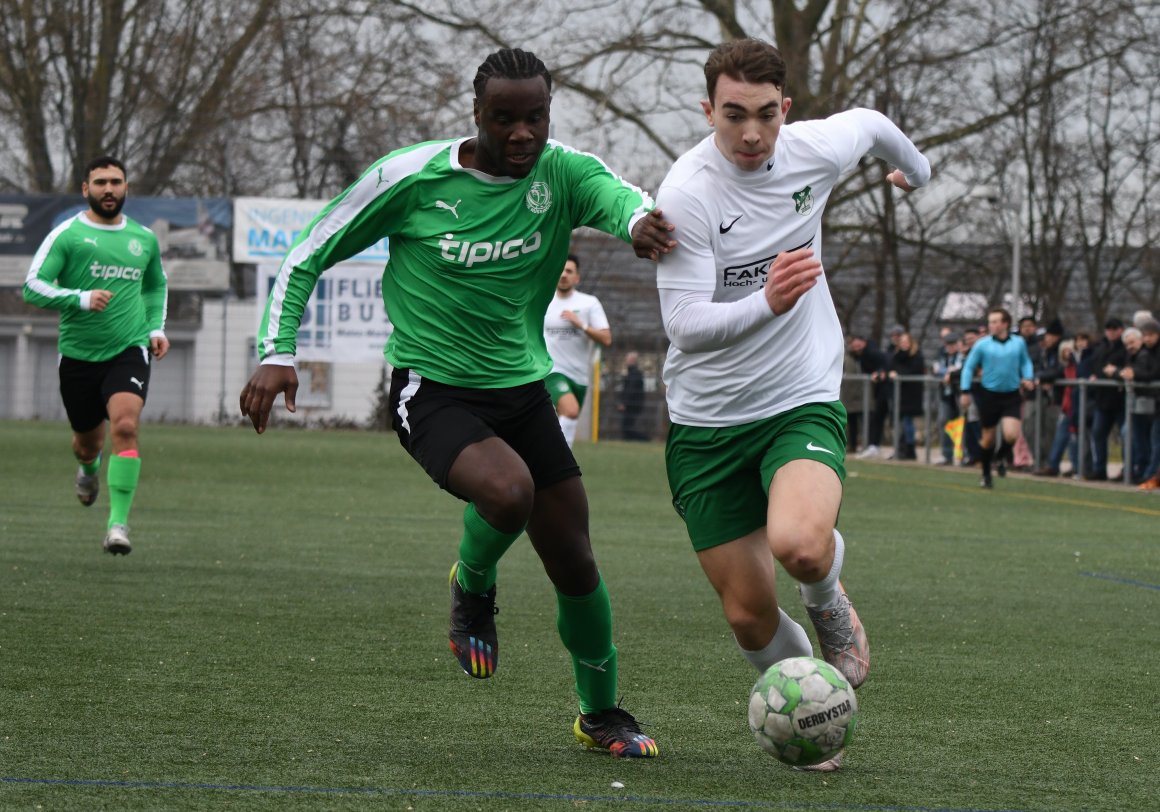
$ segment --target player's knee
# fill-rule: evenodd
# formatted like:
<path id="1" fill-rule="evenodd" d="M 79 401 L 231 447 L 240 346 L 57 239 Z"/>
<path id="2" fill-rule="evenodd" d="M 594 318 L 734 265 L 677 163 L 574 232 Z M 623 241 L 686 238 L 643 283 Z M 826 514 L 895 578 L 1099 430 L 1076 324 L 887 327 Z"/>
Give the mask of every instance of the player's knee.
<path id="1" fill-rule="evenodd" d="M 776 606 L 767 601 L 757 602 L 748 602 L 736 600 L 726 600 L 723 605 L 725 617 L 735 637 L 743 647 L 755 649 L 765 645 L 776 630 Z"/>
<path id="2" fill-rule="evenodd" d="M 580 596 L 590 594 L 598 585 L 600 576 L 590 545 L 586 536 L 572 543 L 555 545 L 549 552 L 537 547 L 537 553 L 541 555 L 542 562 L 554 586 L 565 595 Z"/>
<path id="3" fill-rule="evenodd" d="M 138 422 L 134 417 L 128 416 L 116 418 L 110 422 L 110 430 L 116 444 L 123 447 L 127 444 L 135 444 L 138 436 Z"/>
<path id="4" fill-rule="evenodd" d="M 813 582 L 825 577 L 828 572 L 827 562 L 832 555 L 833 527 L 811 526 L 804 523 L 770 532 L 770 544 L 775 556 L 789 574 L 799 581 Z"/>
<path id="5" fill-rule="evenodd" d="M 73 447 L 74 454 L 78 460 L 89 462 L 93 461 L 101 451 L 101 446 L 97 441 L 87 439 L 83 440 L 74 436 Z"/>
<path id="6" fill-rule="evenodd" d="M 483 484 L 481 491 L 473 496 L 472 500 L 476 508 L 488 523 L 499 530 L 508 532 L 523 528 L 530 517 L 534 501 L 534 484 L 529 475 L 514 474 L 505 476 L 493 477 Z"/>

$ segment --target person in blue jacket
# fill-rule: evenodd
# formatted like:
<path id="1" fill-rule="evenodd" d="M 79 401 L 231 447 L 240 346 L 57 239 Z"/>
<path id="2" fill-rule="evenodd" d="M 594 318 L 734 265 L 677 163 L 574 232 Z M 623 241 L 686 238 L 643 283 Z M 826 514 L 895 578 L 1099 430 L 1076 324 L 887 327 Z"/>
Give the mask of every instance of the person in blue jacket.
<path id="1" fill-rule="evenodd" d="M 998 452 L 1000 476 L 1005 474 L 1005 464 L 1011 464 L 1013 447 L 1021 432 L 1021 389 L 1032 390 L 1034 386 L 1033 366 L 1024 338 L 1011 333 L 1012 316 L 1005 309 L 997 307 L 989 310 L 987 316 L 988 336 L 976 342 L 965 360 L 961 375 L 963 386 L 961 405 L 965 409 L 973 398 L 980 415 L 981 433 L 980 441 L 982 470 L 981 487 L 992 489 L 991 463 L 996 456 L 997 427 L 1001 429 L 1002 447 Z M 967 389 L 967 383 L 973 380 L 976 367 L 982 367 L 982 378 Z"/>

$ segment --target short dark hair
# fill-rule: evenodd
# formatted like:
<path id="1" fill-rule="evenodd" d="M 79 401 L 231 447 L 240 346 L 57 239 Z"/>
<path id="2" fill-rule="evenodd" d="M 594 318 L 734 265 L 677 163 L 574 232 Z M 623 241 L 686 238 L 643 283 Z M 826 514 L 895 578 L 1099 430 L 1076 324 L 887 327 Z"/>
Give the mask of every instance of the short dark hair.
<path id="1" fill-rule="evenodd" d="M 741 38 L 720 44 L 711 52 L 704 67 L 709 102 L 713 103 L 717 82 L 722 74 L 735 80 L 754 84 L 769 83 L 784 91 L 787 72 L 787 66 L 778 49 L 768 42 L 755 38 Z"/>
<path id="2" fill-rule="evenodd" d="M 576 254 L 569 253 L 566 258 L 566 262 L 569 261 L 573 262 L 579 271 L 581 265 L 580 260 Z"/>
<path id="3" fill-rule="evenodd" d="M 1009 326 L 1012 324 L 1012 317 L 1009 311 L 1002 307 L 991 307 L 987 312 L 988 318 L 991 314 L 996 313 L 1001 314 L 1005 323 Z"/>
<path id="4" fill-rule="evenodd" d="M 530 52 L 519 49 L 511 49 L 505 48 L 490 54 L 478 68 L 473 83 L 476 99 L 482 99 L 488 80 L 492 78 L 511 79 L 527 79 L 542 76 L 550 93 L 552 82 L 551 75 L 543 62 Z"/>
<path id="5" fill-rule="evenodd" d="M 118 169 L 127 177 L 127 172 L 123 163 L 115 157 L 106 155 L 94 158 L 87 163 L 84 169 L 82 181 L 87 182 L 92 172 L 97 169 L 109 167 L 114 167 Z"/>

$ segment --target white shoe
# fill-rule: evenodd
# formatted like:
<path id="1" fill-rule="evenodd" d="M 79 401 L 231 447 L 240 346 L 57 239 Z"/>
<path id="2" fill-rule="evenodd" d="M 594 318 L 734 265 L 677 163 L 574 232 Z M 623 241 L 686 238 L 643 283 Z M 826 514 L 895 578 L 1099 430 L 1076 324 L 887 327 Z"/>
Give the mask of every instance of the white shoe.
<path id="1" fill-rule="evenodd" d="M 867 636 L 858 616 L 845 591 L 839 582 L 840 594 L 837 600 L 824 607 L 805 606 L 806 612 L 814 627 L 824 660 L 840 672 L 855 690 L 865 681 L 868 673 L 870 653 Z"/>
<path id="2" fill-rule="evenodd" d="M 100 485 L 99 474 L 94 474 L 90 475 L 85 473 L 82 467 L 78 467 L 75 482 L 75 490 L 77 497 L 81 504 L 87 507 L 95 503 L 98 497 Z"/>
<path id="3" fill-rule="evenodd" d="M 128 536 L 128 526 L 121 524 L 113 524 L 108 530 L 103 542 L 103 549 L 107 552 L 117 555 L 126 555 L 130 553 L 132 548 Z"/>
<path id="4" fill-rule="evenodd" d="M 880 456 L 880 448 L 876 445 L 869 445 L 856 455 L 860 458 L 865 459 L 876 458 Z"/>
<path id="5" fill-rule="evenodd" d="M 812 765 L 800 766 L 796 766 L 792 769 L 802 771 L 831 772 L 836 771 L 842 766 L 844 755 L 844 749 L 838 751 L 835 755 L 828 760 Z"/>

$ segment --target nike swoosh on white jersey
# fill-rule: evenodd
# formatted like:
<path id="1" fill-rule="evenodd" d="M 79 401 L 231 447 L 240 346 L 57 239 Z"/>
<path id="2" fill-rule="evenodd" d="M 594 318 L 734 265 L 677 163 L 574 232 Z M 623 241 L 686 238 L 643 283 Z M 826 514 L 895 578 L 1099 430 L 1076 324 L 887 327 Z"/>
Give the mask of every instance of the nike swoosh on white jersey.
<path id="1" fill-rule="evenodd" d="M 806 449 L 810 451 L 819 452 L 823 452 L 834 456 L 834 452 L 830 450 L 823 447 L 817 446 L 811 442 L 807 442 Z"/>

